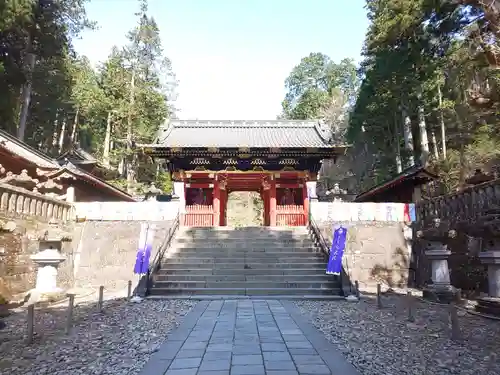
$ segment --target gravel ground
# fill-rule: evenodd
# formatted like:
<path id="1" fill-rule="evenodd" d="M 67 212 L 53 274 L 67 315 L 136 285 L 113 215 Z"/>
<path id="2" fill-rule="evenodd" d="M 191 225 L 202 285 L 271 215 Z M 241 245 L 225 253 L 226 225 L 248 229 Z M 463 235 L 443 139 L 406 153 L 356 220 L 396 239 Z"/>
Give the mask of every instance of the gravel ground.
<path id="1" fill-rule="evenodd" d="M 166 333 L 175 328 L 196 303 L 186 300 L 146 300 L 140 303 L 131 303 L 121 298 L 104 302 L 104 313 L 97 312 L 95 303 L 83 302 L 74 307 L 74 328 L 69 336 L 65 335 L 64 330 L 66 319 L 66 308 L 61 306 L 43 309 L 35 311 L 36 333 L 34 345 L 27 346 L 25 342 L 26 334 L 26 311 L 16 313 L 6 318 L 7 328 L 0 331 L 0 374 L 18 375 L 60 375 L 65 374 L 80 375 L 132 375 L 138 373 L 150 356 L 166 338 Z"/>
<path id="2" fill-rule="evenodd" d="M 500 375 L 500 322 L 471 315 L 463 311 L 458 312 L 463 340 L 454 342 L 450 338 L 448 311 L 447 307 L 415 301 L 416 319 L 414 323 L 407 322 L 408 314 L 406 307 L 406 297 L 399 295 L 384 295 L 384 306 L 383 310 L 378 310 L 374 299 L 363 298 L 360 302 L 339 302 L 301 301 L 296 303 L 302 312 L 312 318 L 313 324 L 323 332 L 328 340 L 332 342 L 363 375 L 395 375 L 400 374 L 423 375 L 466 375 L 470 374 L 493 375 Z"/>

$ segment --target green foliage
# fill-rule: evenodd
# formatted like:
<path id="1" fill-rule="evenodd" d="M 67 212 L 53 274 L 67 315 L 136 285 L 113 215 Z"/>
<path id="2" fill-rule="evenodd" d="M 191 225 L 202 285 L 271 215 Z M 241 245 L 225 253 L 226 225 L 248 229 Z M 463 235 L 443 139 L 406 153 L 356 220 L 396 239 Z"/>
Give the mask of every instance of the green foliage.
<path id="1" fill-rule="evenodd" d="M 121 187 L 128 168 L 133 170 L 133 180 L 140 180 L 140 185 L 147 182 L 143 177 L 156 178 L 149 170 L 155 168 L 149 160 L 136 158 L 132 149 L 132 142 L 141 143 L 152 142 L 159 127 L 174 111 L 171 101 L 175 98 L 176 81 L 170 62 L 163 52 L 158 26 L 154 18 L 148 15 L 147 1 L 140 0 L 137 15 L 137 23 L 127 35 L 128 41 L 127 46 L 115 46 L 106 60 L 97 69 L 93 68 L 86 56 L 78 56 L 73 50 L 72 41 L 81 31 L 95 26 L 85 15 L 86 0 L 48 0 L 41 2 L 34 0 L 6 0 L 0 4 L 0 86 L 3 90 L 0 99 L 0 122 L 2 129 L 16 135 L 21 105 L 19 97 L 25 83 L 32 81 L 30 103 L 24 141 L 54 156 L 69 149 L 75 142 L 99 158 L 107 156 L 113 167 L 119 167 L 123 172 L 121 178 L 113 183 Z M 110 155 L 104 155 L 108 118 L 110 121 Z M 27 53 L 33 53 L 37 59 L 33 73 L 26 64 Z"/>
<path id="2" fill-rule="evenodd" d="M 162 171 L 157 174 L 156 180 L 155 184 L 157 188 L 161 189 L 164 193 L 168 194 L 172 193 L 173 189 L 173 184 L 172 182 L 170 173 Z"/>
<path id="3" fill-rule="evenodd" d="M 339 64 L 333 63 L 329 57 L 321 53 L 312 53 L 308 56 L 304 57 L 298 65 L 294 67 L 285 82 L 287 93 L 282 104 L 283 112 L 281 117 L 289 119 L 305 120 L 323 118 L 324 112 L 328 110 L 333 98 L 340 93 L 346 97 L 348 101 L 353 101 L 355 97 L 358 86 L 358 80 L 356 72 L 356 68 L 352 59 L 343 59 Z"/>
<path id="4" fill-rule="evenodd" d="M 492 35 L 492 29 L 485 27 L 485 22 L 491 26 L 495 17 L 487 17 L 490 10 L 482 1 L 470 1 L 467 7 L 459 2 L 439 2 L 423 0 L 367 0 L 368 15 L 371 23 L 366 37 L 361 68 L 363 78 L 358 97 L 349 121 L 348 138 L 353 143 L 361 143 L 376 159 L 366 167 L 373 169 L 370 179 L 371 185 L 388 178 L 396 172 L 396 160 L 401 157 L 407 166 L 411 156 L 416 160 L 429 151 L 432 156 L 431 163 L 442 177 L 445 190 L 451 191 L 464 184 L 464 178 L 472 169 L 490 164 L 497 156 L 495 152 L 486 152 L 497 148 L 499 137 L 494 131 L 486 134 L 480 128 L 485 122 L 494 127 L 498 125 L 498 69 L 490 69 L 491 64 L 487 62 L 488 49 L 496 49 L 498 62 L 499 35 Z M 404 149 L 404 113 L 408 115 L 414 150 Z M 427 151 L 422 133 L 428 138 L 431 148 Z M 442 143 L 447 146 L 446 158 L 443 151 Z M 491 40 L 490 47 L 482 40 Z"/>

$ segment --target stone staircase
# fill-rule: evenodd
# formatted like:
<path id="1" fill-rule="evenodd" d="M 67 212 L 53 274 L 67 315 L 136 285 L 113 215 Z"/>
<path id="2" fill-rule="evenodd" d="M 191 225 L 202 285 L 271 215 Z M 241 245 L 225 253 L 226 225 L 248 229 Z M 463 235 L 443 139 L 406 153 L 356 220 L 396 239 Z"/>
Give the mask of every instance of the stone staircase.
<path id="1" fill-rule="evenodd" d="M 246 227 L 242 228 L 220 227 L 205 228 L 191 227 L 181 227 L 169 250 L 165 253 L 160 270 L 153 275 L 153 282 L 150 294 L 158 296 L 178 295 L 182 296 L 205 295 L 262 296 L 278 296 L 310 298 L 315 297 L 327 298 L 340 295 L 340 286 L 331 275 L 325 275 L 326 263 L 325 256 L 316 249 L 309 235 L 306 227 Z"/>

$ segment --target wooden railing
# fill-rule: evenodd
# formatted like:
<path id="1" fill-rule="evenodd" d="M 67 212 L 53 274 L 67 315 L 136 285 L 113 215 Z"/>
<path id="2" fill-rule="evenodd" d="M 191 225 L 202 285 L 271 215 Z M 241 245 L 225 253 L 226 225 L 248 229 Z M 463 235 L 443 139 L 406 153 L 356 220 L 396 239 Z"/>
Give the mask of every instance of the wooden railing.
<path id="1" fill-rule="evenodd" d="M 305 226 L 307 221 L 306 216 L 303 205 L 277 205 L 277 215 L 276 222 L 278 226 Z"/>
<path id="2" fill-rule="evenodd" d="M 37 193 L 31 192 L 21 188 L 6 184 L 0 182 L 0 212 L 29 216 L 35 216 L 42 219 L 49 220 L 53 218 L 57 220 L 67 221 L 72 219 L 74 215 L 74 210 L 72 205 L 62 200 L 53 198 Z"/>
<path id="3" fill-rule="evenodd" d="M 212 205 L 190 205 L 185 207 L 185 212 L 183 215 L 182 222 L 184 226 L 209 227 L 214 226 L 214 210 Z"/>
<path id="4" fill-rule="evenodd" d="M 462 191 L 452 194 L 418 202 L 416 205 L 417 222 L 419 226 L 426 226 L 431 225 L 434 218 L 438 218 L 453 225 L 462 221 L 473 221 L 483 214 L 487 209 L 500 205 L 500 179 L 496 179 L 485 183 L 467 188 Z"/>

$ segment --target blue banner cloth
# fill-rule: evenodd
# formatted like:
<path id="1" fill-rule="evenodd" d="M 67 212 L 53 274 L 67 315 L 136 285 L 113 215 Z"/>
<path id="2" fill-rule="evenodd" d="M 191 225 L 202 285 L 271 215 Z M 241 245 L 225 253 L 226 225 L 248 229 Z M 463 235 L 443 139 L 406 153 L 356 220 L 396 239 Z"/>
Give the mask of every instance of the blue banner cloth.
<path id="1" fill-rule="evenodd" d="M 149 261 L 151 254 L 154 235 L 154 230 L 146 223 L 141 224 L 141 232 L 139 238 L 139 242 L 134 269 L 134 274 L 147 274 L 149 266 Z"/>
<path id="2" fill-rule="evenodd" d="M 340 227 L 334 231 L 334 234 L 328 263 L 327 267 L 326 274 L 340 275 L 342 268 L 342 259 L 346 243 L 347 232 L 347 228 Z"/>
<path id="3" fill-rule="evenodd" d="M 416 204 L 412 203 L 410 204 L 409 205 L 409 211 L 410 221 L 412 222 L 416 222 L 416 214 L 415 205 Z"/>

